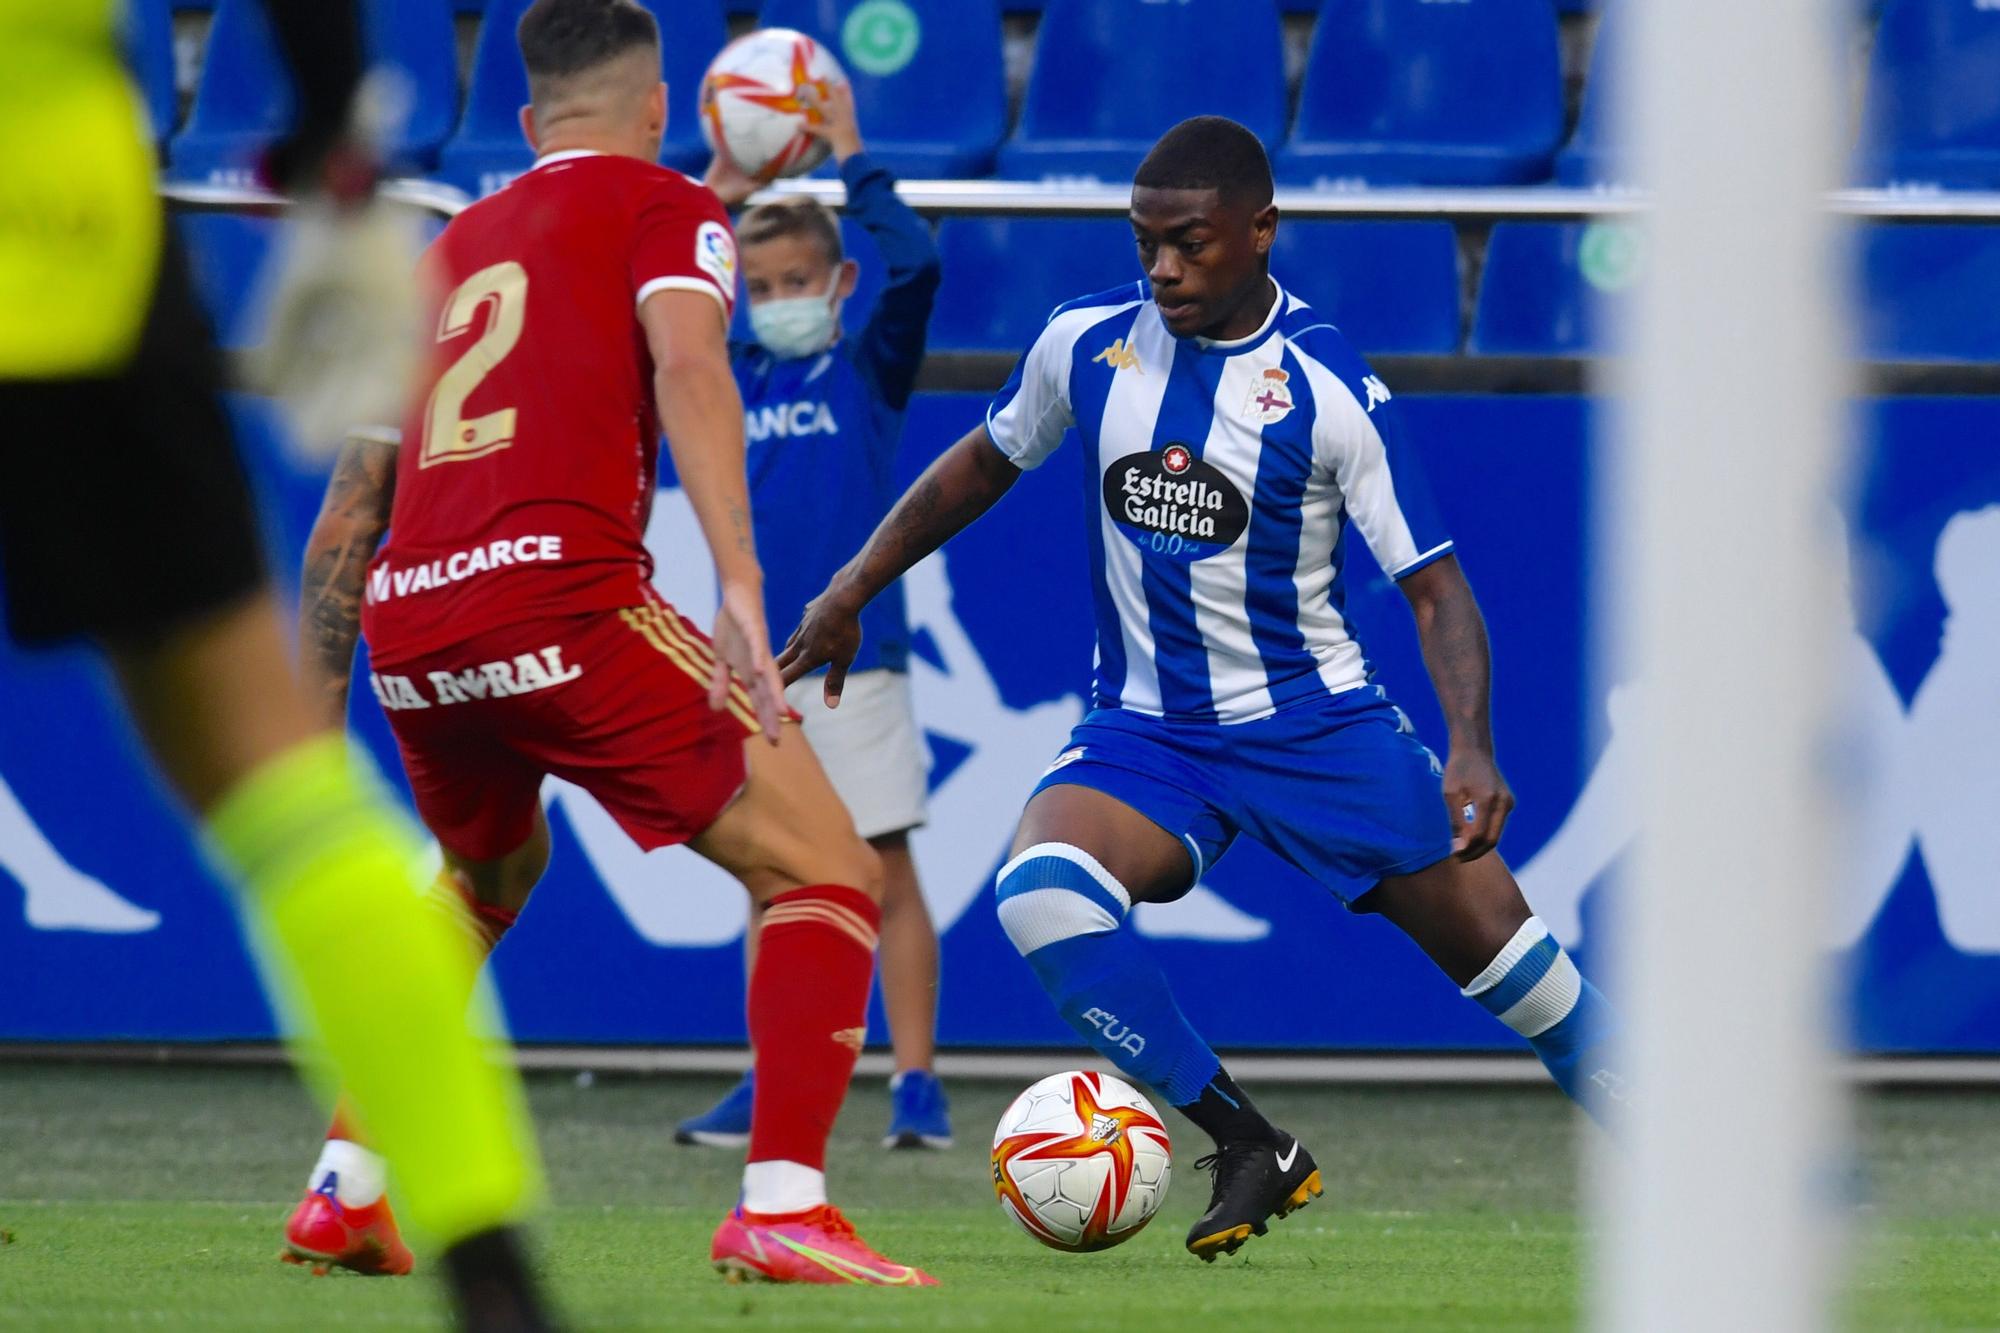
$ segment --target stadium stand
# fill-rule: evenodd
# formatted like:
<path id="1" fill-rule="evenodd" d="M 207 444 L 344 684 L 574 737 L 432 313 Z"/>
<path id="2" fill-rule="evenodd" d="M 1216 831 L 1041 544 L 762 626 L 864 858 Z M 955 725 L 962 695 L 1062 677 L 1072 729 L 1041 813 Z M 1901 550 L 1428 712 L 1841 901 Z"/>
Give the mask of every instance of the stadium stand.
<path id="1" fill-rule="evenodd" d="M 1859 353 L 1883 361 L 2000 361 L 2000 228 L 1968 225 L 1911 228 L 1887 226 L 1864 229 L 1860 239 L 1861 296 Z"/>
<path id="2" fill-rule="evenodd" d="M 951 218 L 942 222 L 937 235 L 943 276 L 929 342 L 934 351 L 1020 352 L 1033 340 L 1057 304 L 1143 277 L 1128 224 L 1112 219 Z"/>
<path id="3" fill-rule="evenodd" d="M 1988 3 L 1895 0 L 1886 7 L 1874 44 L 1868 87 L 1865 142 L 1859 174 L 1866 183 L 1992 190 L 2000 187 L 2000 8 Z"/>
<path id="4" fill-rule="evenodd" d="M 1291 220 L 1280 225 L 1272 253 L 1272 272 L 1342 331 L 1363 352 L 1375 354 L 1452 354 L 1460 344 L 1460 273 L 1456 230 L 1449 222 L 1392 223 Z"/>
<path id="5" fill-rule="evenodd" d="M 1562 224 L 1518 223 L 1496 225 L 1491 230 L 1468 350 L 1475 355 L 1581 357 L 1609 352 L 1604 326 L 1608 303 L 1633 284 L 1643 269 L 1640 233 L 1622 224 Z"/>
<path id="6" fill-rule="evenodd" d="M 281 223 L 271 218 L 242 213 L 197 212 L 177 216 L 179 234 L 188 251 L 196 289 L 223 346 L 234 350 L 259 341 L 251 301 L 265 257 Z"/>
<path id="7" fill-rule="evenodd" d="M 1555 158 L 1556 182 L 1566 186 L 1584 186 L 1599 183 L 1615 183 L 1619 168 L 1618 155 L 1614 152 L 1609 129 L 1611 106 L 1615 93 L 1615 77 L 1608 73 L 1616 59 L 1615 46 L 1621 26 L 1620 5 L 1609 6 L 1598 27 L 1592 52 L 1579 117 L 1571 138 Z"/>
<path id="8" fill-rule="evenodd" d="M 530 0 L 489 0 L 475 47 L 464 114 L 457 134 L 443 146 L 436 175 L 476 196 L 489 193 L 532 164 L 532 157 L 521 137 L 517 113 L 527 99 L 526 78 L 514 40 L 514 28 Z M 662 40 L 662 77 L 669 86 L 668 124 L 660 161 L 684 170 L 699 170 L 709 158 L 699 127 L 697 108 L 701 77 L 708 62 L 727 40 L 726 22 L 718 0 L 642 0 L 660 21 Z"/>
<path id="9" fill-rule="evenodd" d="M 179 109 L 174 56 L 173 17 L 169 0 L 130 0 L 125 10 L 127 54 L 137 78 L 156 143 L 164 143 L 176 127 Z"/>
<path id="10" fill-rule="evenodd" d="M 1311 42 L 1293 134 L 1274 162 L 1281 179 L 1300 184 L 1352 181 L 1387 184 L 1454 185 L 1514 184 L 1546 179 L 1563 127 L 1563 91 L 1557 18 L 1547 0 L 1483 0 L 1477 4 L 1411 4 L 1404 0 L 1325 0 Z"/>
<path id="11" fill-rule="evenodd" d="M 1069 178 L 1116 180 L 1128 177 L 1157 136 L 1181 118 L 1198 113 L 1224 114 L 1243 122 L 1270 145 L 1284 138 L 1287 101 L 1280 22 L 1275 6 L 1231 0 L 1188 0 L 1167 6 L 1140 0 L 1047 0 L 1017 133 L 999 152 L 998 175 L 1016 179 Z"/>
<path id="12" fill-rule="evenodd" d="M 1000 8 L 996 0 L 901 0 L 902 10 L 885 10 L 868 0 L 765 0 L 760 17 L 763 25 L 798 28 L 837 53 L 852 82 L 871 154 L 903 178 L 977 177 L 990 173 L 996 150 L 1006 131 L 1007 108 Z"/>
<path id="13" fill-rule="evenodd" d="M 292 96 L 280 73 L 276 51 L 262 12 L 255 0 L 217 0 L 202 73 L 186 126 L 170 145 L 170 168 L 174 176 L 188 180 L 241 180 L 251 171 L 255 149 L 286 117 Z M 363 0 L 364 35 L 372 63 L 401 70 L 409 99 L 408 114 L 389 148 L 390 163 L 397 169 L 421 171 L 431 166 L 457 115 L 456 43 L 450 15 L 440 6 L 385 0 Z"/>

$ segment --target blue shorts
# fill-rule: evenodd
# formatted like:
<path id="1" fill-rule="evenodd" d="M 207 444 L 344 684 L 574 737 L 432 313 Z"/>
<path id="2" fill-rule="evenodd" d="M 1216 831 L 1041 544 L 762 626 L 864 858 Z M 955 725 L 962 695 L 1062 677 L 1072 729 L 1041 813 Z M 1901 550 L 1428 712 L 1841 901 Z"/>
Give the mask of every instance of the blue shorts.
<path id="1" fill-rule="evenodd" d="M 1440 785 L 1441 765 L 1378 686 L 1367 686 L 1294 705 L 1258 721 L 1228 725 L 1171 721 L 1114 708 L 1093 710 L 1078 726 L 1035 790 L 1071 784 L 1097 790 L 1137 810 L 1186 845 L 1193 862 L 1192 886 L 1242 833 L 1257 840 L 1350 905 L 1385 878 L 1421 870 L 1451 855 L 1451 832 Z"/>

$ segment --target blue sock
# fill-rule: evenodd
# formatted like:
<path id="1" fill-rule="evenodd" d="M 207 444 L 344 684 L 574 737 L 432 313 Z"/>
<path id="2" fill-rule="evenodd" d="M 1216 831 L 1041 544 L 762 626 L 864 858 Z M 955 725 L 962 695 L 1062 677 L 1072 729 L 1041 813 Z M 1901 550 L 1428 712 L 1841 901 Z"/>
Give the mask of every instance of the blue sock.
<path id="1" fill-rule="evenodd" d="M 1462 991 L 1527 1040 L 1559 1086 L 1601 1124 L 1613 1128 L 1632 1089 L 1612 1058 L 1617 1016 L 1598 990 L 1580 975 L 1573 962 L 1537 917 L 1526 920 L 1498 957 Z"/>
<path id="2" fill-rule="evenodd" d="M 1127 892 L 1091 855 L 1068 844 L 1042 842 L 1003 866 L 997 884 L 998 916 L 1009 937 L 1024 956 L 1065 1019 L 1091 1045 L 1127 1075 L 1152 1088 L 1176 1107 L 1196 1102 L 1221 1069 L 1218 1058 L 1184 1018 L 1157 963 L 1123 925 L 1131 904 Z"/>

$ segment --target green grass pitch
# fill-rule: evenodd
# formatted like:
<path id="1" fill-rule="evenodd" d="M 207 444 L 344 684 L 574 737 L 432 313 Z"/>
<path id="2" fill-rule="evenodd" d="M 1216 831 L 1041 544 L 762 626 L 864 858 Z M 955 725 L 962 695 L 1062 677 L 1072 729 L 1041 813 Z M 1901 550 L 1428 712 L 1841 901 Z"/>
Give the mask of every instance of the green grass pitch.
<path id="1" fill-rule="evenodd" d="M 1326 1170 L 1328 1196 L 1233 1257 L 1205 1267 L 1180 1249 L 1183 1232 L 1206 1198 L 1185 1138 L 1164 1214 L 1130 1244 L 1097 1256 L 1066 1256 L 1039 1248 L 1005 1222 L 992 1200 L 984 1156 L 990 1128 L 1014 1086 L 964 1082 L 952 1088 L 961 1146 L 948 1153 L 884 1153 L 876 1145 L 887 1110 L 880 1085 L 859 1084 L 844 1114 L 830 1166 L 838 1201 L 887 1254 L 928 1267 L 944 1285 L 931 1292 L 728 1287 L 706 1265 L 707 1238 L 735 1193 L 732 1155 L 672 1145 L 670 1126 L 722 1091 L 722 1080 L 537 1077 L 532 1087 L 556 1201 L 539 1225 L 540 1256 L 577 1329 L 1023 1329 L 1044 1326 L 1219 1333 L 1261 1328 L 1557 1329 L 1577 1321 L 1586 1244 L 1573 1157 L 1575 1121 L 1556 1094 L 1542 1089 L 1276 1088 L 1261 1098 L 1277 1120 L 1304 1136 Z M 153 1069 L 0 1064 L 0 1327 L 8 1330 L 444 1328 L 432 1282 L 312 1276 L 277 1262 L 278 1229 L 314 1154 L 320 1120 L 287 1073 L 264 1069 Z M 1855 1328 L 2000 1328 L 2000 1102 L 1985 1093 L 1878 1093 L 1860 1114 L 1864 1188 L 1852 1215 L 1847 1312 Z"/>

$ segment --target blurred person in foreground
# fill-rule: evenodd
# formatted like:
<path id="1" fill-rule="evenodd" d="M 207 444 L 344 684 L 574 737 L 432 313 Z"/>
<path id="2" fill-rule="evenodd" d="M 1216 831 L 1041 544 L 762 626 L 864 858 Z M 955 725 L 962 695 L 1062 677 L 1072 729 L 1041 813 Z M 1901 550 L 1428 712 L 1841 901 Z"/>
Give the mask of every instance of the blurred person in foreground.
<path id="1" fill-rule="evenodd" d="M 860 265 L 844 253 L 838 218 L 824 204 L 802 196 L 752 207 L 737 226 L 753 340 L 731 342 L 731 361 L 744 402 L 753 523 L 767 569 L 765 596 L 769 624 L 784 634 L 889 508 L 903 420 L 924 355 L 941 269 L 929 226 L 897 196 L 893 175 L 865 153 L 850 85 L 841 82 L 808 132 L 828 142 L 846 188 L 845 210 L 873 239 L 887 272 L 884 287 L 868 322 L 850 335 L 841 308 L 855 290 Z M 817 679 L 794 683 L 785 694 L 839 796 L 881 861 L 883 885 L 880 978 L 894 1061 L 885 1148 L 943 1148 L 952 1146 L 947 1097 L 933 1070 L 940 946 L 918 882 L 908 835 L 925 822 L 929 759 L 912 704 L 908 666 L 910 635 L 901 587 L 894 584 L 864 612 L 863 639 L 840 710 L 826 707 Z M 717 1106 L 677 1127 L 679 1142 L 731 1148 L 747 1142 L 755 1079 L 749 1073 Z M 735 208 L 758 185 L 720 152 L 705 179 L 725 204 Z M 758 928 L 754 918 L 745 936 L 753 967 Z"/>
<path id="2" fill-rule="evenodd" d="M 482 1002 L 472 1031 L 465 1015 L 477 963 L 459 931 L 412 877 L 418 848 L 361 760 L 308 702 L 288 658 L 279 605 L 267 581 L 251 499 L 222 400 L 224 369 L 156 194 L 150 131 L 118 52 L 113 0 L 0 0 L 0 381 L 0 553 L 10 634 L 25 646 L 89 639 L 108 656 L 132 718 L 169 784 L 196 817 L 220 872 L 238 887 L 273 998 L 297 1021 L 296 1055 L 322 1093 L 339 1082 L 399 1173 L 413 1221 L 439 1241 L 463 1328 L 495 1332 L 547 1328 L 514 1228 L 540 1195 L 540 1174 L 518 1082 L 493 1042 L 498 1017 Z M 322 198 L 331 237 L 351 234 L 339 212 L 365 215 L 373 183 L 367 154 L 348 134 L 361 48 L 350 3 L 266 3 L 299 91 L 298 125 L 266 159 L 273 184 Z M 293 303 L 275 316 L 278 327 L 312 327 L 329 370 L 340 357 L 340 325 Z M 292 296 L 343 287 L 305 266 L 280 286 Z"/>

